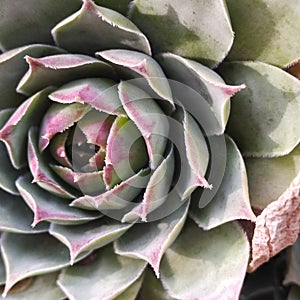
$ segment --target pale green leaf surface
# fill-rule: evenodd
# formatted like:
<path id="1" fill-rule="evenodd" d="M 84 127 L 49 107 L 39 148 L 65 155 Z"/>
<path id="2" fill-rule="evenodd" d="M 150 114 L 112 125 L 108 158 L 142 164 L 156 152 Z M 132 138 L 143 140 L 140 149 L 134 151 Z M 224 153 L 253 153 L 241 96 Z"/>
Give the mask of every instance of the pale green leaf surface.
<path id="1" fill-rule="evenodd" d="M 166 146 L 169 129 L 168 119 L 156 102 L 147 95 L 144 91 L 133 85 L 124 81 L 118 86 L 120 100 L 127 114 L 136 125 L 142 134 L 143 137 L 146 144 L 151 168 L 154 169 L 158 166 L 162 159 Z"/>
<path id="2" fill-rule="evenodd" d="M 0 47 L 2 51 L 28 44 L 37 43 L 53 44 L 53 41 L 50 32 L 53 26 L 62 19 L 77 10 L 80 6 L 81 0 L 59 0 L 54 2 L 51 0 L 43 0 L 43 5 L 40 5 L 40 0 L 28 0 L 25 2 L 22 0 L 16 0 L 12 1 L 8 0 L 4 0 L 0 2 L 0 27 L 1 31 L 0 40 Z"/>
<path id="3" fill-rule="evenodd" d="M 0 55 L 0 86 L 1 94 L 0 109 L 7 108 L 15 107 L 19 105 L 25 98 L 24 96 L 16 93 L 16 88 L 20 80 L 24 74 L 27 70 L 27 64 L 25 60 L 24 61 L 24 56 L 29 55 L 33 57 L 40 57 L 54 54 L 63 53 L 64 51 L 58 48 L 51 46 L 36 44 L 17 48 L 6 52 Z M 2 35 L 5 32 L 1 32 Z"/>
<path id="4" fill-rule="evenodd" d="M 88 300 L 97 299 L 106 300 L 113 299 L 120 295 L 136 281 L 140 277 L 146 266 L 146 262 L 139 260 L 117 255 L 113 252 L 112 246 L 107 246 L 95 252 L 96 257 L 92 263 L 84 265 L 75 265 L 65 270 L 59 278 L 58 283 L 70 300 L 79 300 L 83 299 Z M 88 288 L 82 288 L 83 286 Z"/>
<path id="5" fill-rule="evenodd" d="M 156 221 L 145 224 L 142 223 L 136 224 L 120 238 L 115 243 L 115 252 L 118 254 L 144 260 L 148 262 L 154 269 L 158 278 L 159 276 L 159 267 L 161 259 L 164 253 L 177 237 L 183 226 L 188 212 L 189 200 L 181 207 L 171 214 L 166 217 Z"/>
<path id="6" fill-rule="evenodd" d="M 242 86 L 232 86 L 226 85 L 223 79 L 218 74 L 207 67 L 197 62 L 169 53 L 165 53 L 157 55 L 157 59 L 164 70 L 168 78 L 181 82 L 191 88 L 206 100 L 212 109 L 212 114 L 214 114 L 217 121 L 215 132 L 219 134 L 223 133 L 229 116 L 230 108 L 230 97 L 244 87 Z M 181 103 L 186 107 L 186 102 L 190 101 L 190 97 L 186 97 L 186 91 L 182 92 L 184 95 L 180 99 Z"/>
<path id="7" fill-rule="evenodd" d="M 251 205 L 258 209 L 263 209 L 272 202 L 276 200 L 283 194 L 290 184 L 300 171 L 300 144 L 290 154 L 281 157 L 267 158 L 246 158 L 245 162 L 247 170 Z"/>
<path id="8" fill-rule="evenodd" d="M 30 226 L 33 220 L 33 215 L 32 213 L 21 197 L 13 196 L 1 190 L 0 191 L 0 230 L 5 231 L 19 233 L 37 233 L 47 231 L 49 226 L 45 223 L 40 224 L 34 228 Z"/>
<path id="9" fill-rule="evenodd" d="M 300 24 L 299 20 L 300 8 L 300 0 L 286 2 L 278 0 L 242 0 L 238 1 L 232 0 L 227 0 L 228 8 L 233 29 L 235 33 L 235 37 L 233 45 L 228 57 L 229 60 L 252 60 L 265 62 L 282 67 L 286 66 L 299 57 L 299 53 L 300 41 L 298 37 Z"/>
<path id="10" fill-rule="evenodd" d="M 166 252 L 162 260 L 161 267 L 161 277 L 164 286 L 172 297 L 184 300 L 193 299 L 197 300 L 216 299 L 238 299 L 240 291 L 246 271 L 249 257 L 249 247 L 247 239 L 245 235 L 237 225 L 233 223 L 227 223 L 209 231 L 204 231 L 199 228 L 192 221 L 188 221 L 185 225 L 180 235 L 172 245 Z"/>
<path id="11" fill-rule="evenodd" d="M 52 272 L 47 274 L 34 277 L 32 277 L 32 281 L 28 287 L 23 291 L 19 291 L 8 293 L 5 298 L 7 300 L 42 300 L 61 300 L 65 299 L 64 293 L 57 287 L 56 282 L 58 276 L 58 272 Z"/>
<path id="12" fill-rule="evenodd" d="M 6 287 L 5 285 L 4 295 L 10 290 L 13 285 L 24 278 L 47 273 L 61 269 L 69 265 L 69 252 L 67 248 L 53 237 L 47 233 L 31 235 L 8 233 L 4 233 L 1 238 L 1 249 L 6 271 L 7 272 Z"/>
<path id="13" fill-rule="evenodd" d="M 86 78 L 88 79 L 77 80 L 73 82 L 70 82 L 64 85 L 51 94 L 49 97 L 52 100 L 63 104 L 68 103 L 72 103 L 76 102 L 89 104 L 97 110 L 109 114 L 126 116 L 118 95 L 117 85 L 116 82 L 106 78 Z M 107 101 L 108 98 L 111 101 Z"/>
<path id="14" fill-rule="evenodd" d="M 115 74 L 113 68 L 108 64 L 88 56 L 77 54 L 62 54 L 58 55 L 55 55 L 38 58 L 27 56 L 25 58 L 29 66 L 29 70 L 24 74 L 17 87 L 17 92 L 27 95 L 30 95 L 48 86 L 54 85 L 59 86 L 70 81 L 87 77 L 103 77 L 114 78 Z"/>
<path id="15" fill-rule="evenodd" d="M 0 138 L 6 145 L 10 159 L 14 167 L 18 169 L 26 165 L 27 131 L 28 133 L 29 128 L 39 123 L 41 119 L 43 114 L 49 106 L 49 102 L 47 98 L 48 94 L 52 91 L 50 87 L 39 92 L 22 103 L 12 115 L 1 129 L 0 132 Z"/>
<path id="16" fill-rule="evenodd" d="M 96 219 L 100 217 L 100 213 L 86 211 L 71 207 L 66 199 L 62 199 L 42 189 L 37 185 L 31 182 L 31 177 L 28 173 L 27 175 L 21 177 L 17 180 L 16 184 L 21 195 L 34 213 L 34 218 L 32 224 L 34 226 L 43 221 L 47 221 L 60 224 L 66 224 L 71 225 L 84 223 Z"/>
<path id="17" fill-rule="evenodd" d="M 141 0 L 137 0 L 132 3 L 130 13 L 130 17 L 146 35 L 150 41 L 154 53 L 169 52 L 185 57 L 201 61 L 208 66 L 214 66 L 223 60 L 231 47 L 233 40 L 233 33 L 230 22 L 225 3 L 223 0 L 204 1 L 191 0 L 185 1 L 183 6 L 181 0 L 163 0 L 158 2 L 154 0 L 145 1 Z"/>
<path id="18" fill-rule="evenodd" d="M 157 62 L 151 57 L 145 54 L 136 51 L 132 51 L 120 49 L 113 50 L 108 50 L 95 53 L 97 55 L 114 64 L 122 67 L 129 70 L 130 77 L 135 74 L 134 78 L 139 77 L 145 78 L 148 83 L 155 93 L 159 96 L 174 110 L 174 105 L 171 90 L 167 79 L 163 71 Z"/>
<path id="19" fill-rule="evenodd" d="M 85 251 L 100 248 L 119 238 L 133 225 L 131 224 L 122 224 L 118 221 L 106 218 L 102 218 L 94 221 L 76 226 L 67 226 L 55 224 L 52 224 L 50 228 L 50 234 L 54 236 L 68 247 L 70 251 L 71 262 L 73 262 L 79 254 Z"/>
<path id="20" fill-rule="evenodd" d="M 151 55 L 151 50 L 150 45 L 145 35 L 128 19 L 116 11 L 106 8 L 98 6 L 90 0 L 84 0 L 81 9 L 58 24 L 53 28 L 52 33 L 55 42 L 61 47 L 71 52 L 93 55 L 97 51 L 117 48 L 126 49 L 131 49 L 147 53 L 147 54 Z"/>
<path id="21" fill-rule="evenodd" d="M 2 257 L 0 255 L 0 285 L 6 284 L 5 283 L 6 278 L 5 273 L 5 269 Z"/>
<path id="22" fill-rule="evenodd" d="M 38 134 L 36 128 L 30 128 L 28 135 L 28 161 L 30 170 L 33 177 L 33 182 L 38 184 L 41 188 L 57 196 L 64 198 L 70 199 L 74 199 L 76 194 L 75 191 L 71 190 L 71 186 L 64 187 L 63 181 L 51 170 L 49 165 L 45 154 L 39 152 L 38 145 Z"/>
<path id="23" fill-rule="evenodd" d="M 234 143 L 229 137 L 226 141 L 227 151 L 227 159 L 225 172 L 222 183 L 212 201 L 208 205 L 203 208 L 199 208 L 196 202 L 190 213 L 194 221 L 202 228 L 206 230 L 216 227 L 227 222 L 239 219 L 245 219 L 255 221 L 255 216 L 251 209 L 248 190 L 248 186 L 246 170 L 243 159 L 238 149 Z"/>
<path id="24" fill-rule="evenodd" d="M 143 275 L 130 286 L 121 294 L 115 298 L 113 299 L 116 300 L 136 300 L 136 297 L 139 291 L 143 281 L 144 277 Z"/>
<path id="25" fill-rule="evenodd" d="M 223 64 L 220 68 L 220 72 L 227 82 L 231 84 L 245 84 L 246 88 L 235 95 L 231 102 L 231 111 L 228 126 L 228 131 L 230 135 L 236 142 L 242 153 L 247 156 L 264 157 L 273 157 L 280 156 L 290 153 L 300 140 L 300 128 L 299 124 L 300 106 L 300 81 L 286 72 L 276 67 L 260 62 L 234 62 Z"/>
<path id="26" fill-rule="evenodd" d="M 174 174 L 174 156 L 173 147 L 171 147 L 167 156 L 154 171 L 151 175 L 149 181 L 147 185 L 141 202 L 134 207 L 131 211 L 124 215 L 122 222 L 132 222 L 141 219 L 142 222 L 147 222 L 148 220 L 147 215 L 162 205 L 162 204 L 166 202 L 169 196 L 169 192 Z"/>

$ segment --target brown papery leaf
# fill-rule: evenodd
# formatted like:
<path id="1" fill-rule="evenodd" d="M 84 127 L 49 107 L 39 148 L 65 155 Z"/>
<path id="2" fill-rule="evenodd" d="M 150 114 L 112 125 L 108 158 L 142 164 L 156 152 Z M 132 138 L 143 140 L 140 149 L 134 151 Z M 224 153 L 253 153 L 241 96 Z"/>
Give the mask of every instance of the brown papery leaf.
<path id="1" fill-rule="evenodd" d="M 299 173 L 285 192 L 275 201 L 269 204 L 257 218 L 252 243 L 252 258 L 248 268 L 248 272 L 252 272 L 275 255 L 288 246 L 294 244 L 300 232 L 300 173 Z"/>

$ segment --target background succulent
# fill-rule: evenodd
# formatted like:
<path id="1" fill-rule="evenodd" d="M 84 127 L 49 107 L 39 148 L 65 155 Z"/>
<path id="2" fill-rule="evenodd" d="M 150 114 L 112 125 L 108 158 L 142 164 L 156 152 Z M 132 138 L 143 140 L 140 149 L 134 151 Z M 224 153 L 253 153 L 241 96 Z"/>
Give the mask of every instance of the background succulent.
<path id="1" fill-rule="evenodd" d="M 299 21 L 300 1 L 249 0 L 231 1 L 169 1 L 43 0 L 0 0 L 0 91 L 1 95 L 0 108 L 0 221 L 1 239 L 0 284 L 7 299 L 265 299 L 296 299 L 300 297 L 299 244 L 299 169 L 300 110 L 299 55 Z"/>

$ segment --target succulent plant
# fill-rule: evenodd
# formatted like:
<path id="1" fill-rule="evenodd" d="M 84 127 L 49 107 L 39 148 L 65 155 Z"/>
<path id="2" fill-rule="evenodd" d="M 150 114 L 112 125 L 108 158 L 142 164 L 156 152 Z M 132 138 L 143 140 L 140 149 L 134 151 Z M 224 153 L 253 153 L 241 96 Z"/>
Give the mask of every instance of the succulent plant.
<path id="1" fill-rule="evenodd" d="M 300 231 L 300 125 L 299 29 L 300 1 L 248 0 L 179 1 L 161 0 L 55 0 L 0 0 L 0 141 L 0 286 L 6 299 L 97 299 L 101 300 L 204 299 L 300 299 L 300 256 L 298 235 Z"/>

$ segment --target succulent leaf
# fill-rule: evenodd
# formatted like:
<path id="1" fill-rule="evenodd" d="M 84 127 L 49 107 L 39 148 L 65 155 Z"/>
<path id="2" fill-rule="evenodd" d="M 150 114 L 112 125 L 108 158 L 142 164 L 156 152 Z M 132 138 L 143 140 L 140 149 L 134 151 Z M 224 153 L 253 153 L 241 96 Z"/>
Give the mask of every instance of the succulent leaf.
<path id="1" fill-rule="evenodd" d="M 243 159 L 238 149 L 231 138 L 226 138 L 227 154 L 227 160 L 225 172 L 222 183 L 217 192 L 213 200 L 205 207 L 200 209 L 195 202 L 190 213 L 191 217 L 199 226 L 205 230 L 208 230 L 234 220 L 243 219 L 255 221 L 255 216 L 251 209 L 248 191 L 248 187 L 246 170 Z"/>
<path id="2" fill-rule="evenodd" d="M 235 33 L 235 38 L 233 46 L 228 56 L 228 60 L 252 60 L 266 62 L 281 67 L 287 66 L 299 57 L 299 40 L 294 38 L 299 34 L 299 20 L 298 16 L 300 12 L 299 2 L 289 2 L 285 3 L 281 1 L 263 0 L 244 0 L 240 1 L 226 0 L 233 29 Z"/>
<path id="3" fill-rule="evenodd" d="M 288 268 L 285 277 L 283 284 L 284 283 L 285 285 L 292 284 L 296 284 L 299 288 L 300 286 L 300 259 L 299 255 L 300 247 L 300 238 L 298 238 L 296 242 L 293 246 L 289 248 L 288 253 L 288 264 L 287 262 Z"/>
<path id="4" fill-rule="evenodd" d="M 71 264 L 75 260 L 80 253 L 90 250 L 94 250 L 102 247 L 108 244 L 122 236 L 133 224 L 122 224 L 118 221 L 112 220 L 106 218 L 102 218 L 82 225 L 72 227 L 58 224 L 52 224 L 50 230 L 50 234 L 54 236 L 69 248 L 70 252 Z"/>
<path id="5" fill-rule="evenodd" d="M 0 109 L 11 107 L 16 107 L 24 101 L 25 97 L 17 93 L 16 94 L 16 90 L 18 83 L 27 69 L 27 65 L 25 59 L 24 61 L 24 56 L 29 55 L 33 57 L 42 57 L 48 55 L 63 53 L 64 51 L 56 47 L 46 45 L 36 44 L 34 45 L 29 45 L 17 48 L 6 52 L 0 55 L 0 86 L 1 94 Z M 0 3 L 0 12 L 1 8 L 2 3 Z"/>
<path id="6" fill-rule="evenodd" d="M 38 43 L 53 44 L 53 42 L 50 31 L 57 22 L 66 17 L 80 7 L 80 0 L 58 0 L 54 4 L 52 0 L 44 0 L 42 6 L 38 0 L 29 0 L 25 3 L 21 0 L 17 0 L 15 1 L 1 1 L 0 6 L 0 13 L 1 17 L 0 26 L 1 30 L 0 43 L 0 47 L 2 51 L 14 48 L 19 46 L 26 45 L 38 42 Z"/>
<path id="7" fill-rule="evenodd" d="M 49 224 L 45 223 L 40 224 L 34 228 L 30 226 L 32 222 L 33 217 L 32 213 L 21 198 L 4 192 L 4 191 L 0 190 L 0 230 L 5 231 L 17 233 L 37 233 L 44 232 L 48 230 Z"/>
<path id="8" fill-rule="evenodd" d="M 214 66 L 223 60 L 231 47 L 233 40 L 233 33 L 227 11 L 225 2 L 221 0 L 216 0 L 207 2 L 191 0 L 185 2 L 184 9 L 181 1 L 177 1 L 163 0 L 158 3 L 154 0 L 148 1 L 136 0 L 131 7 L 130 13 L 130 17 L 148 37 L 151 43 L 154 54 L 162 52 L 171 52 L 181 56 L 201 61 L 208 66 Z M 218 30 L 222 27 L 222 31 Z"/>
<path id="9" fill-rule="evenodd" d="M 132 284 L 121 294 L 115 298 L 113 299 L 116 300 L 135 300 L 138 293 L 140 289 L 142 283 L 144 279 L 144 278 L 143 274 L 141 277 Z"/>
<path id="10" fill-rule="evenodd" d="M 149 263 L 153 268 L 158 278 L 159 276 L 159 268 L 160 262 L 165 252 L 178 236 L 183 226 L 188 213 L 189 201 L 187 201 L 177 210 L 168 216 L 159 220 L 145 224 L 136 224 L 118 240 L 115 243 L 115 252 L 118 254 L 139 259 L 143 259 Z"/>
<path id="11" fill-rule="evenodd" d="M 68 297 L 68 298 L 76 300 L 83 299 L 92 299 L 96 297 L 103 300 L 113 299 L 120 295 L 137 280 L 138 280 L 147 265 L 145 261 L 117 255 L 113 252 L 113 248 L 111 246 L 107 246 L 95 252 L 95 258 L 92 264 L 75 265 L 63 271 L 59 278 L 58 283 Z M 82 289 L 81 287 L 83 283 L 90 288 L 87 289 Z"/>
<path id="12" fill-rule="evenodd" d="M 95 5 L 92 0 L 83 0 L 83 4 L 81 9 L 58 24 L 52 29 L 52 35 L 57 45 L 71 52 L 74 52 L 92 55 L 97 51 L 117 48 L 130 49 L 144 52 L 151 55 L 151 50 L 150 45 L 145 35 L 128 19 L 119 13 L 113 10 Z"/>
<path id="13" fill-rule="evenodd" d="M 228 125 L 228 132 L 236 142 L 242 153 L 247 156 L 262 157 L 275 157 L 285 155 L 291 152 L 300 140 L 300 127 L 298 123 L 300 111 L 300 83 L 297 79 L 280 69 L 276 67 L 260 62 L 233 62 L 224 64 L 220 67 L 220 72 L 228 83 L 233 84 L 239 84 L 244 83 L 248 87 L 235 95 L 231 102 L 231 112 Z"/>
<path id="14" fill-rule="evenodd" d="M 45 112 L 49 105 L 49 102 L 47 98 L 48 94 L 51 92 L 52 88 L 46 88 L 31 97 L 21 104 L 15 112 L 11 116 L 5 124 L 0 131 L 0 138 L 6 145 L 10 159 L 14 167 L 19 169 L 26 164 L 27 131 L 33 126 L 39 123 L 43 113 Z"/>
<path id="15" fill-rule="evenodd" d="M 73 225 L 74 224 L 81 224 L 98 218 L 101 216 L 99 213 L 80 210 L 76 208 L 70 207 L 68 202 L 64 199 L 62 199 L 45 191 L 36 185 L 32 185 L 30 176 L 28 174 L 19 178 L 16 183 L 20 193 L 27 204 L 34 213 L 34 217 L 32 225 L 34 227 L 39 223 L 43 221 L 47 221 L 53 223 Z"/>
<path id="16" fill-rule="evenodd" d="M 25 58 L 29 66 L 29 70 L 25 74 L 20 81 L 17 87 L 17 92 L 27 95 L 30 95 L 48 86 L 54 85 L 59 86 L 67 82 L 77 79 L 88 77 L 106 76 L 104 77 L 114 78 L 114 69 L 109 65 L 92 57 L 76 54 L 61 54 L 59 55 L 53 55 L 40 58 L 34 58 L 27 55 Z"/>
<path id="17" fill-rule="evenodd" d="M 162 260 L 161 267 L 161 273 L 163 285 L 171 296 L 177 299 L 187 300 L 188 299 L 237 299 L 243 282 L 243 278 L 248 261 L 249 255 L 249 248 L 247 240 L 241 229 L 235 223 L 228 223 L 217 227 L 209 231 L 204 231 L 199 228 L 191 221 L 187 222 L 179 236 L 166 252 Z M 196 280 L 190 280 L 191 273 Z M 226 276 L 226 282 L 224 282 L 224 276 Z"/>

